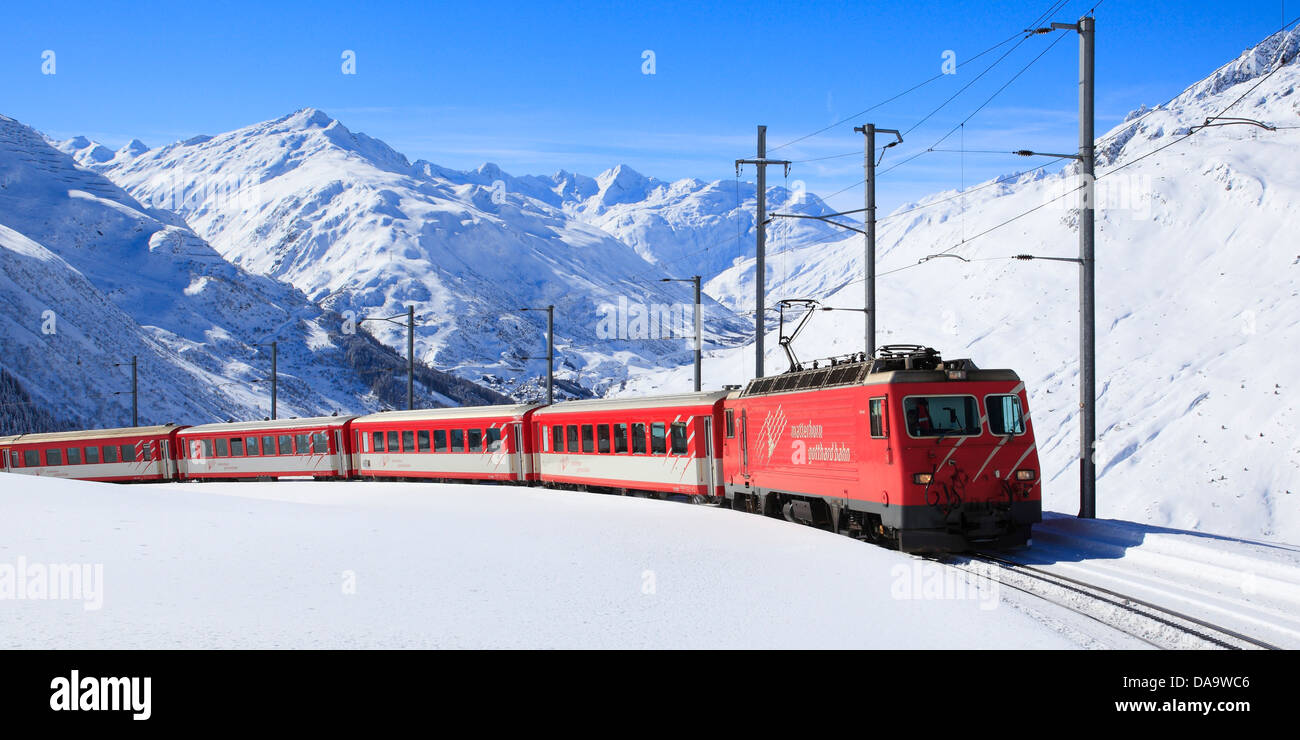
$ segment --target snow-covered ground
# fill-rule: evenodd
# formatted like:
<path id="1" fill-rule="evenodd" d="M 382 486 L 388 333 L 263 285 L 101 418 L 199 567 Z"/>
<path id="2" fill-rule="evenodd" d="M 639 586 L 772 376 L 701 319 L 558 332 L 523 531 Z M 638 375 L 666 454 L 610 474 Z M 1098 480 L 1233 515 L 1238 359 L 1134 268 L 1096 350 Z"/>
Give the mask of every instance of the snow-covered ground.
<path id="1" fill-rule="evenodd" d="M 943 566 L 810 528 L 726 510 L 671 502 L 521 487 L 357 482 L 213 483 L 121 486 L 0 474 L 0 645 L 6 648 L 363 647 L 516 648 L 557 647 L 604 648 L 982 648 L 1141 647 L 1129 637 L 997 584 L 965 577 Z M 1222 558 L 1251 549 L 1272 579 L 1300 579 L 1294 548 L 1274 551 L 1225 540 L 1216 545 Z M 50 596 L 58 591 L 47 575 L 68 566 L 86 566 L 80 592 L 63 591 L 64 599 L 32 598 L 41 581 Z M 1142 543 L 1129 541 L 1119 554 L 1140 552 Z M 1079 558 L 1118 556 L 1078 550 Z M 1261 577 L 1252 588 L 1270 588 Z"/>
<path id="2" fill-rule="evenodd" d="M 997 608 L 996 595 L 971 589 L 963 598 L 898 598 L 900 577 L 912 585 L 912 559 L 813 529 L 725 510 L 662 501 L 500 486 L 298 482 L 123 486 L 0 475 L 0 500 L 6 515 L 0 525 L 0 577 L 6 564 L 102 564 L 102 606 L 87 610 L 94 600 L 0 599 L 0 644 L 7 648 L 364 647 L 506 648 L 511 647 L 767 647 L 880 648 L 1069 647 L 1070 641 L 1015 608 Z"/>

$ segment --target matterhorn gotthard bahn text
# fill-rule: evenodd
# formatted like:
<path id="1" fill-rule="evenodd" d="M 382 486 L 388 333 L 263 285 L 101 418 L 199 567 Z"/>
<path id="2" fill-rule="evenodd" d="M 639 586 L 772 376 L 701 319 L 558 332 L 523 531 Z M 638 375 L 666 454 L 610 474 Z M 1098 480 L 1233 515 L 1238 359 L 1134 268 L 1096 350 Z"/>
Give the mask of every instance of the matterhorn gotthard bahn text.
<path id="1" fill-rule="evenodd" d="M 544 374 L 545 313 L 519 313 L 521 307 L 555 306 L 558 398 L 687 391 L 692 375 L 688 323 L 653 332 L 633 318 L 634 305 L 691 306 L 690 285 L 661 279 L 704 276 L 705 388 L 745 382 L 752 372 L 754 184 L 653 179 L 620 165 L 598 175 L 516 176 L 489 164 L 464 172 L 408 158 L 319 110 L 309 108 L 234 131 L 151 148 L 136 140 L 117 152 L 82 137 L 54 143 L 12 118 L 0 119 L 0 250 L 4 265 L 4 395 L 27 415 L 6 425 L 61 427 L 122 415 L 129 376 L 113 364 L 134 353 L 151 364 L 142 393 L 185 387 L 152 420 L 194 422 L 264 415 L 264 390 L 249 384 L 266 374 L 263 340 L 279 336 L 283 405 L 304 415 L 400 406 L 405 328 L 377 321 L 348 332 L 352 321 L 418 309 L 419 403 L 430 406 L 538 399 Z M 1294 347 L 1300 344 L 1297 130 L 1221 126 L 1171 145 L 1274 73 L 1227 112 L 1290 127 L 1300 122 L 1300 31 L 1273 35 L 1162 106 L 1142 106 L 1097 140 L 1098 472 L 1107 492 L 1104 517 L 1245 536 L 1300 540 L 1300 464 Z M 921 343 L 978 363 L 1019 369 L 1028 388 L 1043 469 L 1044 509 L 1071 512 L 1077 500 L 1077 305 L 1077 270 L 1065 263 L 1006 259 L 1017 254 L 1072 256 L 1076 249 L 1074 169 L 1057 163 L 908 203 L 879 220 L 879 342 Z M 819 298 L 829 305 L 862 305 L 862 238 L 813 220 L 778 219 L 770 225 L 767 279 L 771 298 Z M 803 358 L 843 355 L 861 350 L 861 315 L 820 314 L 798 347 Z M 832 212 L 817 196 L 770 187 L 769 210 L 819 215 Z M 80 342 L 77 357 L 51 354 L 35 317 L 46 311 Z M 767 338 L 770 368 L 785 367 L 773 324 Z M 963 259 L 917 260 L 947 250 Z"/>

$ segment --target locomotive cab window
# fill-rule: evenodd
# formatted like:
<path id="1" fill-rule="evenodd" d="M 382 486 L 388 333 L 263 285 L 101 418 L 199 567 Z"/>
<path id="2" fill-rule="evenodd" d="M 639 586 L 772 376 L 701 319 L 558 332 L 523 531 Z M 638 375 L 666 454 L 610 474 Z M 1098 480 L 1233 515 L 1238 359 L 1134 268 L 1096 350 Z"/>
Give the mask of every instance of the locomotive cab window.
<path id="1" fill-rule="evenodd" d="M 725 436 L 730 439 L 735 437 L 734 410 L 728 408 L 725 412 Z"/>
<path id="2" fill-rule="evenodd" d="M 971 396 L 928 396 L 920 397 L 913 396 L 904 399 L 904 410 L 907 421 L 907 431 L 913 437 L 944 437 L 977 435 L 981 433 L 981 426 L 978 405 L 975 398 Z"/>
<path id="3" fill-rule="evenodd" d="M 869 402 L 870 436 L 873 438 L 886 438 L 888 434 L 885 418 L 885 398 L 872 398 Z"/>
<path id="4" fill-rule="evenodd" d="M 1002 436 L 1025 434 L 1024 421 L 1019 397 L 1015 395 L 991 395 L 985 397 L 985 403 L 987 410 L 991 433 Z"/>

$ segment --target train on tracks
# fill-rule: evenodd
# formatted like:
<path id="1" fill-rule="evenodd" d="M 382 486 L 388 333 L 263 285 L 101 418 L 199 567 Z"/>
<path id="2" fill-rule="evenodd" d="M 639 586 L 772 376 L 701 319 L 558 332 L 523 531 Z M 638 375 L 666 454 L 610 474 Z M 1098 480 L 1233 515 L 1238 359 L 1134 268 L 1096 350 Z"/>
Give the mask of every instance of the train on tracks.
<path id="1" fill-rule="evenodd" d="M 892 344 L 871 357 L 842 358 L 751 381 L 745 388 L 652 397 L 384 412 L 367 415 L 209 424 L 156 426 L 0 437 L 0 470 L 9 473 L 116 482 L 311 479 L 494 482 L 691 500 L 803 523 L 910 552 L 942 552 L 1023 545 L 1041 514 L 1040 471 L 1025 385 L 1012 370 L 978 369 L 970 360 L 945 360 L 931 348 Z"/>

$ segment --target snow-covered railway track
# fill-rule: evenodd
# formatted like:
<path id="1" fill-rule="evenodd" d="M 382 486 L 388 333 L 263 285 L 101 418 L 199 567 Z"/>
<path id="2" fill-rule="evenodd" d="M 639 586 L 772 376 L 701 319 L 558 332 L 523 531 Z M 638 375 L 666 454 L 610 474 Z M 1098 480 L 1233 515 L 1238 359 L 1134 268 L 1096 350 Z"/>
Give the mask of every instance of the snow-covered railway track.
<path id="1" fill-rule="evenodd" d="M 992 554 L 981 553 L 972 555 L 948 556 L 938 560 L 946 565 L 1044 600 L 1098 622 L 1161 649 L 1281 649 L 1272 644 L 1220 625 L 1103 587 Z"/>

